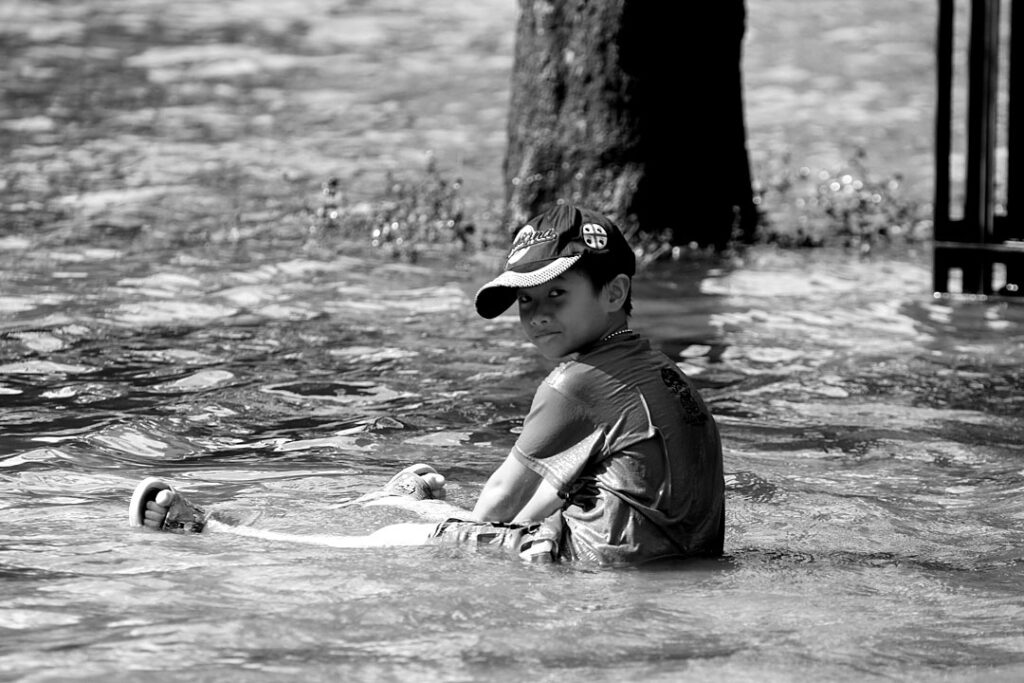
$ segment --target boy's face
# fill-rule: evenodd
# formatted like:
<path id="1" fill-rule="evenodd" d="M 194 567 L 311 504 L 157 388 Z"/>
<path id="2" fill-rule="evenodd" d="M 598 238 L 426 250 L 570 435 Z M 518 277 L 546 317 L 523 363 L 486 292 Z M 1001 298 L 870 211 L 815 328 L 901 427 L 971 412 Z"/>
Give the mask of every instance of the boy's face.
<path id="1" fill-rule="evenodd" d="M 597 292 L 586 276 L 571 270 L 541 285 L 517 290 L 519 312 L 521 324 L 528 338 L 546 358 L 555 359 L 562 358 L 595 342 L 614 330 L 619 323 L 602 292 Z"/>

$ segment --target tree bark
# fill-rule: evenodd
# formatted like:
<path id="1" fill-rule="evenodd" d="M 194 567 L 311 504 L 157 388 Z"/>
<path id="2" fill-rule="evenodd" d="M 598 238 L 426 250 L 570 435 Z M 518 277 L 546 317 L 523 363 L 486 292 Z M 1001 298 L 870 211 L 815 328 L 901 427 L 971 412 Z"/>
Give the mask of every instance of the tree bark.
<path id="1" fill-rule="evenodd" d="M 740 60 L 746 15 L 743 0 L 717 0 L 699 3 L 658 3 L 647 0 L 520 0 L 508 130 L 509 141 L 504 169 L 509 224 L 516 226 L 562 199 L 603 211 L 626 229 L 657 235 L 667 230 L 673 244 L 695 243 L 723 248 L 734 235 L 751 238 L 758 218 L 753 204 L 743 111 Z"/>

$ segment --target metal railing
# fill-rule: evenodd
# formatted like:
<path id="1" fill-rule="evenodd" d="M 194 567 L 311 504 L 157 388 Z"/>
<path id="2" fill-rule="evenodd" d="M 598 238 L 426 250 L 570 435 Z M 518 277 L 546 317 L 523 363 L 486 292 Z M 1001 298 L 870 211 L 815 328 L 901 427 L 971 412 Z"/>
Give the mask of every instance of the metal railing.
<path id="1" fill-rule="evenodd" d="M 951 219 L 951 168 L 953 117 L 955 0 L 939 0 L 937 52 L 937 94 L 935 159 L 933 288 L 936 293 L 950 293 L 952 271 L 960 271 L 961 294 L 1024 294 L 1024 222 L 1013 219 L 1012 209 L 1024 207 L 1024 132 L 1020 125 L 1024 109 L 1014 96 L 1024 94 L 1024 10 L 1014 13 L 1009 1 L 1010 31 L 1008 85 L 1001 91 L 1008 99 L 1008 114 L 1005 126 L 1007 157 L 1006 199 L 1002 206 L 997 203 L 995 162 L 999 133 L 998 113 L 1000 54 L 1000 0 L 971 0 L 967 70 L 966 161 L 962 202 L 962 218 Z"/>

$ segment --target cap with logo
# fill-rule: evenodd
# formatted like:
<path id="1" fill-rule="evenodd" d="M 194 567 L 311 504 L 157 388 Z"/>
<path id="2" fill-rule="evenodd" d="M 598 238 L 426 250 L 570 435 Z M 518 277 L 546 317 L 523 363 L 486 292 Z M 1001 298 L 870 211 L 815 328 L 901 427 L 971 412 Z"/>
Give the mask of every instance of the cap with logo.
<path id="1" fill-rule="evenodd" d="M 621 232 L 611 220 L 596 212 L 566 204 L 562 204 L 529 220 L 517 233 L 512 244 L 502 273 L 479 289 L 474 303 L 478 312 L 483 318 L 494 318 L 508 309 L 516 299 L 516 290 L 542 284 L 566 272 L 587 253 L 609 256 L 609 266 L 631 277 L 635 272 L 635 256 Z"/>

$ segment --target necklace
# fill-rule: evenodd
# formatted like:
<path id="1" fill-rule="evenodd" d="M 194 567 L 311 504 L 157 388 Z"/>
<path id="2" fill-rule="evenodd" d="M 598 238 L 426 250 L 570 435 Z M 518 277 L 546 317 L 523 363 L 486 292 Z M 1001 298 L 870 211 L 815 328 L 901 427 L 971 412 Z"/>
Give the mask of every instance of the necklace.
<path id="1" fill-rule="evenodd" d="M 617 331 L 611 333 L 599 340 L 603 342 L 624 334 L 630 334 L 634 331 L 627 327 Z"/>

